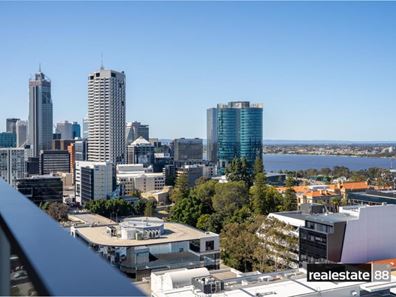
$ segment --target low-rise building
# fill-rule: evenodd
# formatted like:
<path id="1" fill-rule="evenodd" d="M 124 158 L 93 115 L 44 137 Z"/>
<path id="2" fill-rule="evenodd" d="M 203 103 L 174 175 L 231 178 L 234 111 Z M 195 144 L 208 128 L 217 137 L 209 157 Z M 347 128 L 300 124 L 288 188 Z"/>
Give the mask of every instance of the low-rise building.
<path id="1" fill-rule="evenodd" d="M 301 264 L 308 263 L 338 262 L 347 263 L 365 263 L 376 260 L 396 257 L 396 237 L 390 235 L 396 228 L 396 205 L 383 205 L 369 206 L 350 206 L 340 207 L 339 213 L 331 213 L 315 214 L 305 217 L 305 225 L 299 227 L 299 260 Z"/>
<path id="2" fill-rule="evenodd" d="M 143 167 L 143 164 L 129 164 L 125 165 L 117 165 L 117 184 L 121 186 L 124 195 L 133 195 L 136 191 L 143 192 L 155 191 L 162 190 L 165 185 L 165 175 L 162 173 L 157 173 L 149 172 L 153 169 L 149 168 L 149 169 Z"/>
<path id="3" fill-rule="evenodd" d="M 191 268 L 206 267 L 209 269 L 219 269 L 220 258 L 219 235 L 211 232 L 204 232 L 189 226 L 177 223 L 163 222 L 161 219 L 150 217 L 124 219 L 120 224 L 115 223 L 111 224 L 99 224 L 95 225 L 89 224 L 77 226 L 71 228 L 71 234 L 86 242 L 93 249 L 102 255 L 121 270 L 129 275 L 133 278 L 139 280 L 147 276 L 153 271 L 167 270 L 177 268 Z"/>
<path id="4" fill-rule="evenodd" d="M 376 282 L 372 283 L 362 282 L 311 282 L 307 281 L 307 272 L 303 269 L 296 269 L 284 271 L 268 273 L 262 273 L 258 272 L 250 273 L 241 273 L 232 269 L 226 269 L 209 271 L 202 268 L 197 269 L 183 269 L 167 271 L 152 272 L 150 278 L 151 296 L 156 297 L 194 297 L 198 296 L 205 297 L 221 297 L 225 296 L 240 297 L 257 297 L 272 296 L 291 297 L 295 296 L 314 297 L 318 296 L 335 297 L 358 296 L 393 296 L 390 292 L 392 288 L 396 288 L 396 279 L 393 275 L 390 282 Z"/>
<path id="5" fill-rule="evenodd" d="M 48 175 L 38 175 L 26 178 L 18 179 L 16 181 L 16 189 L 28 198 L 38 205 L 42 202 L 63 202 L 63 184 L 61 178 L 59 177 Z"/>

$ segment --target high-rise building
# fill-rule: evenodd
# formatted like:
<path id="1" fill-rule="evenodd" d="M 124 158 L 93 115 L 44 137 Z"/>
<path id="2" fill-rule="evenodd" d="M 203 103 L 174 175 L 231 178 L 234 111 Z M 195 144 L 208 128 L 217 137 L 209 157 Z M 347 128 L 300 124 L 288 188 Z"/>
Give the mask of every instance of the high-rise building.
<path id="1" fill-rule="evenodd" d="M 81 138 L 81 128 L 79 123 L 77 122 L 73 122 L 72 127 L 72 139 L 79 138 Z"/>
<path id="2" fill-rule="evenodd" d="M 88 160 L 96 162 L 104 162 L 109 161 L 114 164 L 125 163 L 126 159 L 125 128 L 125 114 L 126 110 L 125 101 L 125 74 L 122 72 L 117 72 L 113 70 L 107 70 L 102 67 L 100 70 L 89 75 L 88 86 L 88 114 L 89 124 L 88 147 Z"/>
<path id="3" fill-rule="evenodd" d="M 88 150 L 88 144 L 87 139 L 83 138 L 85 139 L 75 141 L 75 161 L 86 161 L 88 160 L 87 156 Z"/>
<path id="4" fill-rule="evenodd" d="M 149 125 L 144 125 L 139 122 L 135 121 L 133 122 L 128 122 L 126 125 L 126 138 L 127 144 L 131 144 L 134 141 L 140 137 L 142 137 L 146 140 L 149 140 Z"/>
<path id="5" fill-rule="evenodd" d="M 62 121 L 64 122 L 58 122 L 56 125 L 56 127 L 55 132 L 61 134 L 61 139 L 65 139 L 70 140 L 68 139 L 73 139 L 73 124 L 67 121 Z"/>
<path id="6" fill-rule="evenodd" d="M 84 117 L 82 123 L 83 137 L 84 139 L 88 139 L 89 131 L 89 125 L 88 116 L 86 117 Z"/>
<path id="7" fill-rule="evenodd" d="M 67 151 L 69 145 L 75 142 L 75 140 L 69 139 L 56 139 L 52 141 L 52 150 L 60 150 Z"/>
<path id="8" fill-rule="evenodd" d="M 25 178 L 25 150 L 22 148 L 2 148 L 0 151 L 0 176 L 8 183 L 14 187 L 16 179 Z"/>
<path id="9" fill-rule="evenodd" d="M 53 107 L 51 95 L 51 81 L 40 71 L 36 73 L 34 79 L 29 80 L 29 131 L 28 135 L 29 143 L 32 147 L 33 151 L 33 156 L 38 157 L 41 150 L 47 150 L 51 148 L 53 136 Z"/>
<path id="10" fill-rule="evenodd" d="M 68 151 L 58 150 L 46 150 L 40 152 L 40 156 L 39 160 L 40 164 L 40 174 L 43 175 L 51 174 L 61 172 L 70 172 L 70 156 Z"/>
<path id="11" fill-rule="evenodd" d="M 16 147 L 16 134 L 11 132 L 1 132 L 0 135 L 0 148 Z"/>
<path id="12" fill-rule="evenodd" d="M 19 147 L 20 147 L 24 146 L 27 140 L 28 130 L 28 125 L 27 121 L 18 120 L 16 123 L 16 146 Z"/>
<path id="13" fill-rule="evenodd" d="M 217 134 L 217 108 L 210 108 L 208 109 L 207 110 L 207 160 L 213 163 L 217 163 L 217 143 L 218 139 Z"/>
<path id="14" fill-rule="evenodd" d="M 154 145 L 153 145 L 148 141 L 142 137 L 140 137 L 134 141 L 129 145 L 128 146 L 127 150 L 128 158 L 128 164 L 142 164 L 147 167 L 154 164 Z"/>
<path id="15" fill-rule="evenodd" d="M 227 104 L 218 104 L 217 109 L 217 157 L 219 170 L 220 174 L 224 172 L 224 168 L 231 162 L 233 158 L 238 157 L 245 158 L 250 165 L 252 165 L 257 157 L 262 158 L 263 121 L 263 112 L 262 105 L 258 104 L 251 104 L 250 102 L 242 101 L 238 101 L 236 102 L 230 102 Z"/>
<path id="16" fill-rule="evenodd" d="M 16 133 L 16 124 L 19 119 L 17 118 L 10 118 L 6 119 L 6 132 L 15 133 Z"/>
<path id="17" fill-rule="evenodd" d="M 174 157 L 175 164 L 179 165 L 188 164 L 192 164 L 201 163 L 203 159 L 203 143 L 202 139 L 198 138 L 189 139 L 183 138 L 174 139 L 173 143 Z"/>
<path id="18" fill-rule="evenodd" d="M 113 171 L 112 164 L 108 162 L 98 162 L 80 161 L 76 161 L 75 166 L 75 173 L 76 195 L 76 202 L 81 204 L 90 200 L 102 199 L 106 199 L 112 194 L 113 188 Z"/>

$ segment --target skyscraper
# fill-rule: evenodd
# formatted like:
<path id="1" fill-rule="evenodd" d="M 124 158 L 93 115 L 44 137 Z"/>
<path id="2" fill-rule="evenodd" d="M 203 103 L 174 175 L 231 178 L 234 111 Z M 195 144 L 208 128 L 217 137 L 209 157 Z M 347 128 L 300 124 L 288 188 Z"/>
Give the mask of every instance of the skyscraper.
<path id="1" fill-rule="evenodd" d="M 140 137 L 142 137 L 146 140 L 148 141 L 149 139 L 149 125 L 144 125 L 139 122 L 135 121 L 133 122 L 128 122 L 126 125 L 126 140 L 128 145 Z"/>
<path id="2" fill-rule="evenodd" d="M 46 150 L 51 148 L 51 146 L 53 135 L 53 107 L 51 95 L 51 81 L 40 71 L 36 73 L 34 79 L 29 80 L 29 131 L 28 135 L 29 143 L 32 147 L 34 157 L 38 157 L 40 150 Z"/>
<path id="3" fill-rule="evenodd" d="M 19 119 L 17 118 L 9 118 L 7 119 L 6 120 L 6 132 L 16 133 L 16 124 Z"/>
<path id="4" fill-rule="evenodd" d="M 85 118 L 84 116 L 82 123 L 83 137 L 84 139 L 88 139 L 89 129 L 89 125 L 88 116 L 86 116 Z"/>
<path id="5" fill-rule="evenodd" d="M 73 122 L 72 127 L 72 139 L 79 138 L 81 137 L 81 128 L 79 123 L 77 122 Z"/>
<path id="6" fill-rule="evenodd" d="M 217 134 L 217 108 L 211 108 L 207 109 L 207 160 L 211 162 L 216 163 L 217 161 L 217 143 L 218 139 Z"/>
<path id="7" fill-rule="evenodd" d="M 16 123 L 16 146 L 19 147 L 23 146 L 26 142 L 27 139 L 28 125 L 27 121 L 18 120 Z"/>
<path id="8" fill-rule="evenodd" d="M 251 166 L 257 157 L 262 158 L 263 121 L 263 112 L 262 105 L 258 104 L 251 104 L 250 102 L 242 101 L 238 101 L 236 102 L 230 102 L 227 104 L 218 104 L 217 109 L 217 137 L 218 141 L 217 156 L 219 170 L 220 174 L 224 172 L 224 168 L 236 157 L 246 158 L 246 159 Z"/>
<path id="9" fill-rule="evenodd" d="M 88 157 L 89 161 L 100 162 L 110 161 L 114 164 L 125 163 L 126 155 L 125 132 L 125 74 L 122 72 L 117 72 L 113 70 L 102 69 L 89 75 L 88 82 L 88 119 L 89 123 L 88 146 Z"/>
<path id="10" fill-rule="evenodd" d="M 70 140 L 70 139 L 74 139 L 73 136 L 73 124 L 67 121 L 62 121 L 64 122 L 58 122 L 56 125 L 56 127 L 55 132 L 61 134 L 61 139 Z"/>

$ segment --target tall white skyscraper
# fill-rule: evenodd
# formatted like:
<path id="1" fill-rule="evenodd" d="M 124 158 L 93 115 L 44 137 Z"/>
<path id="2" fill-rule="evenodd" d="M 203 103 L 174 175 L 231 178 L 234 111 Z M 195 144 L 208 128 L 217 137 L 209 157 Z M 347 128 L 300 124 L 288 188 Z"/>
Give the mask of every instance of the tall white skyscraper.
<path id="1" fill-rule="evenodd" d="M 53 134 L 53 108 L 51 94 L 51 81 L 40 71 L 36 73 L 34 79 L 29 80 L 29 135 L 28 133 L 29 144 L 32 145 L 33 155 L 35 157 L 39 156 L 40 150 L 46 150 L 51 149 Z"/>
<path id="2" fill-rule="evenodd" d="M 17 147 L 21 147 L 22 146 L 26 143 L 28 130 L 28 123 L 27 121 L 19 120 L 16 123 L 16 143 Z"/>
<path id="3" fill-rule="evenodd" d="M 108 161 L 114 164 L 120 164 L 125 163 L 126 155 L 125 128 L 125 73 L 104 69 L 103 66 L 100 70 L 89 75 L 88 86 L 88 119 L 89 123 L 88 144 L 88 157 L 89 161 L 100 162 L 104 162 Z"/>
<path id="4" fill-rule="evenodd" d="M 83 131 L 82 135 L 84 139 L 88 139 L 89 131 L 89 127 L 88 114 L 87 116 L 83 118 L 82 125 L 82 133 Z"/>

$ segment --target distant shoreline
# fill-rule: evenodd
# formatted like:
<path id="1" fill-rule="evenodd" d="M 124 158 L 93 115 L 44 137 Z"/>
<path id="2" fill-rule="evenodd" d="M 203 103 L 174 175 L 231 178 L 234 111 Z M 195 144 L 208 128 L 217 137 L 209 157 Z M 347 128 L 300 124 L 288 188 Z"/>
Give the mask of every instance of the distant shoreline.
<path id="1" fill-rule="evenodd" d="M 272 152 L 266 153 L 265 152 L 262 154 L 269 155 L 303 155 L 315 156 L 342 157 L 347 157 L 366 158 L 375 158 L 392 159 L 396 159 L 396 156 L 392 157 L 388 156 L 374 155 L 366 155 L 346 154 L 330 154 L 310 153 L 309 152 L 299 153 L 296 152 L 290 153 L 277 152 L 279 153 Z"/>

